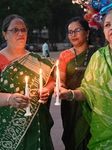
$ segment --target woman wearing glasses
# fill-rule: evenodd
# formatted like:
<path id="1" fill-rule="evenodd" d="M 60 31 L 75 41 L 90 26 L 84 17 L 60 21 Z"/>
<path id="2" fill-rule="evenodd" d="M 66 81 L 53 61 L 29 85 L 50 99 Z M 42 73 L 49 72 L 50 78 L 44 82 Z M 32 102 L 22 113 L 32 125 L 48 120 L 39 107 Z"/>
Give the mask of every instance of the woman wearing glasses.
<path id="1" fill-rule="evenodd" d="M 51 60 L 43 57 L 35 53 L 30 53 L 24 48 L 26 44 L 27 36 L 28 29 L 24 19 L 20 16 L 14 14 L 14 15 L 7 16 L 3 22 L 2 31 L 4 37 L 7 42 L 7 47 L 0 51 L 0 73 L 1 71 L 0 80 L 0 125 L 0 147 L 4 150 L 8 149 L 13 150 L 31 150 L 31 149 L 35 150 L 39 149 L 44 150 L 53 150 L 53 147 L 50 135 L 50 128 L 52 127 L 53 123 L 52 119 L 49 112 L 49 105 L 50 103 L 48 97 L 53 91 L 54 81 L 50 75 L 53 68 L 54 64 Z M 37 92 L 40 86 L 39 81 L 39 75 L 40 67 L 42 70 L 43 83 L 44 87 L 41 93 Z M 31 116 L 25 116 L 26 111 L 26 107 L 30 108 Z M 26 76 L 28 76 L 28 81 L 24 81 Z M 25 96 L 25 89 L 27 89 L 27 96 Z M 39 97 L 42 103 L 38 103 Z M 27 88 L 26 87 L 26 82 L 28 83 Z M 28 88 L 29 90 L 29 97 L 28 94 Z"/>
<path id="2" fill-rule="evenodd" d="M 88 149 L 91 150 L 112 150 L 112 10 L 111 10 L 103 17 L 102 22 L 102 26 L 104 34 L 106 39 L 109 43 L 106 47 L 103 47 L 99 49 L 95 52 L 91 58 L 91 59 L 85 72 L 85 74 L 80 87 L 75 90 L 72 90 L 73 95 L 69 90 L 62 88 L 60 88 L 60 98 L 64 99 L 68 99 L 71 97 L 72 101 L 79 101 L 81 104 L 83 112 L 90 125 L 91 139 L 89 140 Z M 84 126 L 82 126 L 83 130 Z"/>
<path id="3" fill-rule="evenodd" d="M 72 47 L 71 48 L 64 51 L 60 54 L 59 61 L 60 74 L 61 82 L 61 86 L 66 88 L 69 89 L 75 89 L 80 86 L 81 81 L 84 75 L 85 70 L 92 55 L 96 50 L 96 48 L 89 46 L 88 43 L 87 39 L 89 38 L 89 34 L 90 30 L 89 29 L 88 22 L 82 18 L 80 17 L 75 17 L 68 22 L 68 27 L 67 25 L 68 31 L 68 37 L 72 45 Z M 61 105 L 61 112 L 63 127 L 64 129 L 62 139 L 64 143 L 65 147 L 66 150 L 87 150 L 87 144 L 90 137 L 89 128 L 89 126 L 86 120 L 82 114 L 78 102 L 74 101 L 68 101 L 62 100 Z"/>

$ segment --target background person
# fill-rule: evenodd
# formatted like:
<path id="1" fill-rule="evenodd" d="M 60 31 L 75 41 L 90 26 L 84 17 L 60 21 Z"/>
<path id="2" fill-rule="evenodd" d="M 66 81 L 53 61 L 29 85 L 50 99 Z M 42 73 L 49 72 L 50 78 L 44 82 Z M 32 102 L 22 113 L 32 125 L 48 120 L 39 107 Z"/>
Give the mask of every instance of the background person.
<path id="1" fill-rule="evenodd" d="M 28 30 L 24 19 L 20 16 L 14 14 L 5 18 L 4 22 L 3 20 L 2 32 L 7 43 L 7 47 L 0 51 L 0 91 L 0 125 L 1 123 L 0 132 L 0 147 L 4 150 L 8 149 L 15 150 L 13 149 L 20 150 L 31 150 L 31 149 L 35 150 L 39 149 L 44 150 L 54 150 L 52 143 L 50 135 L 50 129 L 53 125 L 53 121 L 50 115 L 49 110 L 50 101 L 48 101 L 48 96 L 53 92 L 53 88 L 54 82 L 50 75 L 53 68 L 54 64 L 50 59 L 44 58 L 36 53 L 31 53 L 24 48 L 26 44 L 27 34 Z M 41 67 L 43 74 L 43 83 L 44 87 L 41 94 L 38 90 L 39 88 L 39 73 Z M 25 76 L 29 76 L 28 84 L 30 91 L 30 97 L 25 96 Z M 25 111 L 26 113 L 25 109 L 28 105 L 30 101 L 31 105 L 30 107 L 32 115 L 28 117 L 24 117 Z M 43 100 L 42 104 L 38 103 L 39 96 Z"/>
<path id="2" fill-rule="evenodd" d="M 96 38 L 96 43 L 95 43 L 97 48 L 99 49 L 99 48 L 103 47 L 104 43 L 103 45 L 101 37 L 99 34 Z"/>
<path id="3" fill-rule="evenodd" d="M 72 45 L 73 46 L 69 49 L 65 50 L 61 53 L 59 57 L 59 61 L 60 77 L 62 86 L 67 88 L 68 89 L 75 89 L 80 86 L 81 81 L 84 75 L 85 70 L 92 55 L 96 50 L 95 47 L 92 46 L 88 44 L 89 32 L 90 32 L 89 28 L 88 23 L 87 21 L 80 17 L 76 17 L 69 20 L 67 27 L 68 37 Z M 87 144 L 90 138 L 89 125 L 84 117 L 81 112 L 79 105 L 77 101 L 73 101 L 69 102 L 69 101 L 62 100 L 61 105 L 61 114 L 62 118 L 63 128 L 64 129 L 62 139 L 66 150 L 87 150 Z"/>
<path id="4" fill-rule="evenodd" d="M 49 45 L 48 44 L 49 40 L 47 39 L 44 40 L 44 45 L 43 43 L 42 48 L 43 56 L 48 57 L 50 57 L 49 50 Z"/>
<path id="5" fill-rule="evenodd" d="M 89 150 L 102 150 L 106 149 L 111 150 L 112 148 L 112 139 L 111 141 L 112 133 L 112 11 L 110 11 L 103 19 L 103 31 L 105 35 L 106 41 L 107 39 L 109 43 L 110 44 L 105 47 L 100 48 L 91 58 L 91 59 L 87 68 L 83 79 L 80 87 L 76 90 L 72 90 L 72 91 L 62 88 L 60 88 L 60 98 L 63 99 L 70 99 L 73 101 L 78 101 L 82 108 L 83 113 L 89 124 L 90 124 L 91 138 L 88 145 Z M 82 129 L 85 128 L 83 124 Z M 78 134 L 77 137 L 78 139 Z"/>

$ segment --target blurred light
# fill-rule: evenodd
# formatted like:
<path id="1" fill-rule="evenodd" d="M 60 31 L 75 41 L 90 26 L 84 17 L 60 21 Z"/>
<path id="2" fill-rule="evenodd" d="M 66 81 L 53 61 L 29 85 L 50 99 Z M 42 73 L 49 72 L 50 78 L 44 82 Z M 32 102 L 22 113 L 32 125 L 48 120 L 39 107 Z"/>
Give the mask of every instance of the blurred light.
<path id="1" fill-rule="evenodd" d="M 90 2 L 92 0 L 83 1 L 85 0 L 72 0 L 72 3 L 75 4 L 76 3 L 80 4 L 85 3 L 85 4 Z"/>
<path id="2" fill-rule="evenodd" d="M 82 0 L 72 0 L 72 3 L 75 4 L 76 3 L 81 4 L 82 2 Z"/>
<path id="3" fill-rule="evenodd" d="M 72 0 L 72 3 L 75 4 L 75 0 Z"/>

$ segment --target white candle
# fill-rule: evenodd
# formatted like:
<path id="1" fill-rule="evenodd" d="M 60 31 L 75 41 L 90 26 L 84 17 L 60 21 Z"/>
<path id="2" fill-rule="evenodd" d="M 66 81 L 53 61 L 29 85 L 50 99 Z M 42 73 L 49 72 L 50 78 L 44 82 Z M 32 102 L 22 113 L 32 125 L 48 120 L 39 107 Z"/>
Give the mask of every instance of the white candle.
<path id="1" fill-rule="evenodd" d="M 42 71 L 41 67 L 39 72 L 40 78 L 39 78 L 40 90 L 40 94 L 42 92 L 43 82 L 42 75 Z M 43 101 L 39 99 L 38 103 L 39 101 L 40 103 L 43 102 Z"/>
<path id="2" fill-rule="evenodd" d="M 59 66 L 58 68 L 59 61 L 57 59 L 56 66 L 56 95 L 57 93 L 55 105 L 60 105 L 59 98 L 59 93 L 60 83 L 60 79 Z"/>
<path id="3" fill-rule="evenodd" d="M 29 94 L 28 81 L 29 77 L 27 76 L 25 76 L 25 82 L 26 80 L 25 89 L 25 95 L 28 96 L 29 96 Z M 26 112 L 24 116 L 31 116 L 30 107 L 29 105 L 27 108 L 26 106 Z"/>
<path id="4" fill-rule="evenodd" d="M 28 96 L 29 96 L 29 92 L 28 83 L 28 76 L 25 76 L 26 85 L 25 86 L 25 95 Z"/>

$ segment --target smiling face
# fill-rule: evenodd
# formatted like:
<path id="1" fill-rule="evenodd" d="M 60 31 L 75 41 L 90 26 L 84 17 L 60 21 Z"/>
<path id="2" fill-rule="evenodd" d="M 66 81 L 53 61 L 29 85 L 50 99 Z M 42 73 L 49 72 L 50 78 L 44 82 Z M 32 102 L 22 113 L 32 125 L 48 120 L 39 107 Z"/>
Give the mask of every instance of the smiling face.
<path id="1" fill-rule="evenodd" d="M 105 36 L 106 40 L 112 45 L 112 13 L 109 13 L 106 17 L 103 24 L 103 29 Z"/>
<path id="2" fill-rule="evenodd" d="M 10 24 L 6 32 L 3 32 L 3 34 L 9 46 L 13 47 L 24 48 L 25 44 L 26 44 L 27 36 L 27 32 L 21 32 L 25 30 L 25 29 L 27 30 L 26 26 L 23 20 L 19 18 L 14 18 L 10 23 Z M 18 29 L 20 30 L 18 32 L 14 32 L 15 30 L 19 30 Z"/>
<path id="3" fill-rule="evenodd" d="M 77 21 L 73 21 L 75 22 L 70 23 L 68 27 L 68 31 L 68 35 L 69 39 L 72 44 L 72 45 L 77 47 L 78 46 L 82 46 L 86 41 L 87 43 L 87 38 L 89 35 L 89 31 L 84 30 L 83 26 Z M 75 33 L 71 34 L 69 34 L 70 33 L 73 31 L 77 31 Z M 78 30 L 81 29 L 83 30 Z"/>

